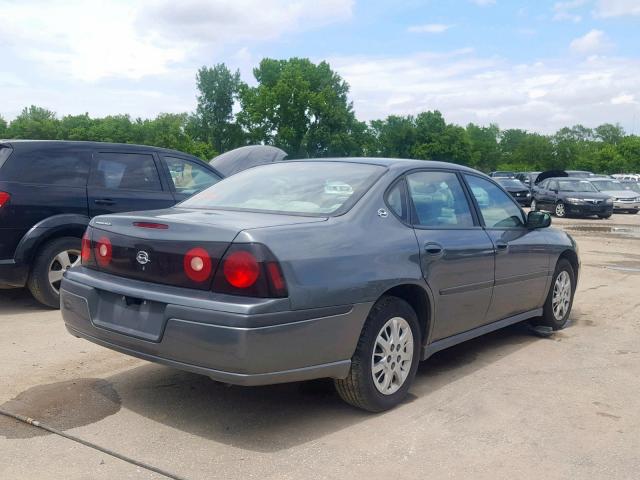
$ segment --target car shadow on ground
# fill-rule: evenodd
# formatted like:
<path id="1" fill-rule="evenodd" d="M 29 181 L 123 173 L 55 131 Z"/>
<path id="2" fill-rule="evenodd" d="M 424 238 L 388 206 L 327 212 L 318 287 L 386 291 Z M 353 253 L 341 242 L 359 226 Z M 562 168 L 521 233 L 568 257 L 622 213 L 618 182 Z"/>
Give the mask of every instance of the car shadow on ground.
<path id="1" fill-rule="evenodd" d="M 24 288 L 16 289 L 0 289 L 0 315 L 10 315 L 51 310 L 51 308 L 44 306 L 35 300 L 28 290 Z"/>
<path id="2" fill-rule="evenodd" d="M 55 428 L 65 430 L 95 423 L 117 413 L 122 407 L 150 420 L 201 438 L 256 452 L 274 452 L 319 439 L 330 434 L 374 418 L 373 414 L 358 410 L 344 403 L 335 392 L 331 379 L 258 387 L 227 386 L 203 376 L 150 363 L 133 368 L 103 379 L 77 378 L 69 381 L 33 387 L 0 407 L 40 420 Z M 546 341 L 532 335 L 524 325 L 515 325 L 439 352 L 420 365 L 416 379 L 408 399 L 400 409 L 417 400 L 428 403 L 428 397 L 449 384 L 475 372 L 536 341 Z M 26 438 L 47 433 L 5 419 L 0 426 L 7 438 Z"/>
<path id="3" fill-rule="evenodd" d="M 274 452 L 314 440 L 372 418 L 372 414 L 358 410 L 344 403 L 336 393 L 330 380 L 325 380 L 258 387 L 231 387 L 213 381 L 206 377 L 150 364 L 129 370 L 108 379 L 122 399 L 122 406 L 152 420 L 193 435 L 247 450 L 263 452 Z M 533 337 L 525 327 L 517 325 L 456 346 L 435 355 L 421 365 L 407 404 L 418 398 L 422 400 L 448 384 L 485 367 L 495 361 L 533 342 L 545 340 Z"/>

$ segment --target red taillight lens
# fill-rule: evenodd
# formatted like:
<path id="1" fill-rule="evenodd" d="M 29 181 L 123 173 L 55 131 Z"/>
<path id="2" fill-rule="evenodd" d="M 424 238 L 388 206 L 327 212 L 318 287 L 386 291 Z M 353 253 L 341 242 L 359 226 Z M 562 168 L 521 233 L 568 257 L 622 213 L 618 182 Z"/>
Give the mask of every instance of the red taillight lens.
<path id="1" fill-rule="evenodd" d="M 7 203 L 8 203 L 11 197 L 11 195 L 10 194 L 6 192 L 0 191 L 0 207 L 2 207 Z"/>
<path id="2" fill-rule="evenodd" d="M 91 245 L 91 240 L 88 232 L 85 232 L 82 238 L 81 249 L 81 264 L 85 265 L 90 262 L 92 254 Z"/>
<path id="3" fill-rule="evenodd" d="M 96 242 L 95 249 L 95 256 L 99 265 L 105 267 L 109 264 L 112 258 L 112 245 L 110 241 L 107 237 L 103 236 Z"/>
<path id="4" fill-rule="evenodd" d="M 223 272 L 226 279 L 231 285 L 237 288 L 247 288 L 254 285 L 260 273 L 260 269 L 257 260 L 253 254 L 247 251 L 237 251 L 224 258 Z"/>
<path id="5" fill-rule="evenodd" d="M 251 243 L 247 244 L 235 244 L 230 246 L 223 258 L 216 272 L 213 283 L 213 288 L 215 292 L 255 297 L 274 298 L 286 297 L 288 293 L 286 283 L 280 265 L 268 248 L 261 244 Z"/>
<path id="6" fill-rule="evenodd" d="M 184 272 L 190 280 L 197 282 L 203 282 L 210 278 L 212 270 L 212 262 L 208 253 L 205 249 L 198 247 L 190 249 L 185 255 L 183 262 Z"/>

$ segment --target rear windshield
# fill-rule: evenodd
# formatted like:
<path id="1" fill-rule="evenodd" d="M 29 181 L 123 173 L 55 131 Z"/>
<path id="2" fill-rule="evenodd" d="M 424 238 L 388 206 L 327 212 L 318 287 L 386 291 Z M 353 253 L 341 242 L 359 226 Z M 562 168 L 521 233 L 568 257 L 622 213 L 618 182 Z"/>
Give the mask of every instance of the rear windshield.
<path id="1" fill-rule="evenodd" d="M 13 151 L 10 147 L 6 146 L 0 146 L 0 167 L 1 169 L 3 165 L 12 152 Z"/>
<path id="2" fill-rule="evenodd" d="M 522 188 L 526 188 L 522 182 L 518 180 L 514 179 L 506 179 L 500 178 L 496 180 L 503 186 L 506 187 Z"/>
<path id="3" fill-rule="evenodd" d="M 179 206 L 189 208 L 224 209 L 319 216 L 342 214 L 354 205 L 357 201 L 385 171 L 384 167 L 364 164 L 332 162 L 285 162 L 250 168 L 228 178 L 183 202 Z"/>
<path id="4" fill-rule="evenodd" d="M 597 192 L 597 189 L 588 181 L 583 181 L 573 180 L 575 181 L 567 180 L 559 180 L 559 191 L 578 192 Z"/>

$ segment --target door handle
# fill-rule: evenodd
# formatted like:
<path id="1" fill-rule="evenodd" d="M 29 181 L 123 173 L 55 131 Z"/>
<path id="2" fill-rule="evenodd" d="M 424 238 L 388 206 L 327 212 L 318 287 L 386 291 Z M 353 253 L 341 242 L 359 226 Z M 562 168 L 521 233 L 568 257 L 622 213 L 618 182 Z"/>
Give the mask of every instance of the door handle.
<path id="1" fill-rule="evenodd" d="M 508 243 L 501 241 L 497 241 L 495 245 L 497 250 L 500 251 L 506 251 L 508 248 Z"/>
<path id="2" fill-rule="evenodd" d="M 424 249 L 426 254 L 432 256 L 439 256 L 443 254 L 444 253 L 444 249 L 443 248 L 440 244 L 434 243 L 429 242 L 424 245 Z"/>
<path id="3" fill-rule="evenodd" d="M 94 202 L 95 204 L 100 205 L 114 205 L 116 202 L 114 200 L 107 198 L 103 198 L 101 199 L 95 199 Z"/>

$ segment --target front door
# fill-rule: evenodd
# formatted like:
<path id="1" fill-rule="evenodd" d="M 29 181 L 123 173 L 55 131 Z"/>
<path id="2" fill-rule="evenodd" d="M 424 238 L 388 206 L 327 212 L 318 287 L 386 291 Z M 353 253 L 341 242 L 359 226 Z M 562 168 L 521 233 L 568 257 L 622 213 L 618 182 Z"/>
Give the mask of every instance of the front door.
<path id="1" fill-rule="evenodd" d="M 492 242 L 475 217 L 458 175 L 454 172 L 429 170 L 411 173 L 406 177 L 412 212 L 412 222 L 418 241 L 423 275 L 434 296 L 435 321 L 432 330 L 431 341 L 442 339 L 474 328 L 483 324 L 490 304 L 494 277 L 494 250 Z"/>
<path id="2" fill-rule="evenodd" d="M 490 309 L 486 319 L 486 324 L 495 321 L 540 307 L 544 301 L 549 272 L 550 254 L 543 230 L 528 229 L 525 225 L 524 213 L 508 194 L 494 183 L 484 178 L 471 174 L 465 174 L 465 179 L 476 198 L 482 198 L 483 202 L 477 202 L 485 227 L 486 232 L 490 237 L 496 251 L 495 262 L 495 281 Z"/>
<path id="3" fill-rule="evenodd" d="M 162 184 L 154 156 L 148 153 L 98 152 L 95 157 L 88 187 L 87 186 L 90 215 L 94 216 L 102 214 L 167 208 L 175 204 L 175 199 L 167 187 Z"/>

